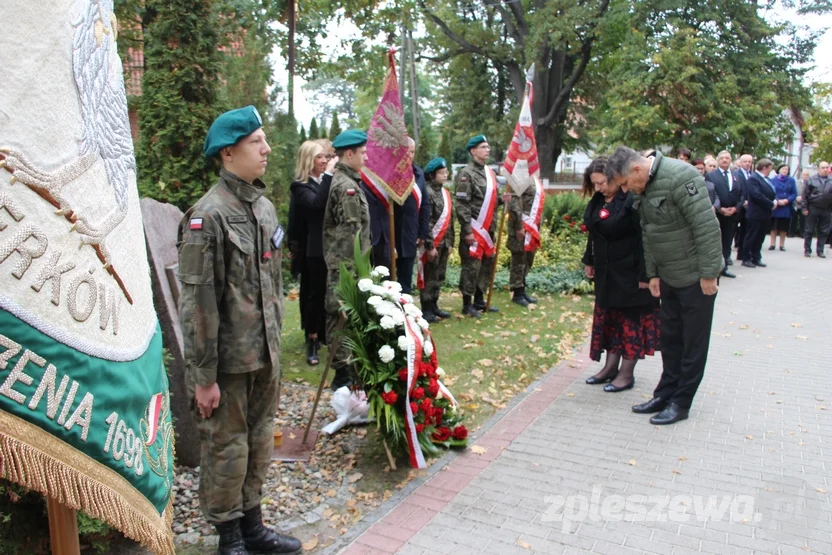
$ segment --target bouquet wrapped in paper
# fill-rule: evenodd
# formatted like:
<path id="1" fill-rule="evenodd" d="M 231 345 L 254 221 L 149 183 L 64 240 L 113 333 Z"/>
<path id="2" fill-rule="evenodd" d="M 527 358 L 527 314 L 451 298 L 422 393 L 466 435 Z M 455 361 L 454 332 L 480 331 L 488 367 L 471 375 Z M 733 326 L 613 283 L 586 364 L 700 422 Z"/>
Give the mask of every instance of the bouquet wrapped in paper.
<path id="1" fill-rule="evenodd" d="M 442 381 L 445 371 L 440 367 L 428 323 L 410 295 L 402 293 L 400 283 L 388 280 L 389 270 L 382 266 L 371 268 L 368 255 L 361 253 L 357 240 L 355 249 L 356 275 L 342 266 L 337 290 L 346 319 L 343 334 L 344 344 L 351 350 L 360 387 L 366 392 L 370 418 L 376 420 L 377 428 L 394 455 L 407 455 L 413 468 L 425 468 L 425 457 L 439 454 L 442 448 L 465 448 L 468 432 L 463 424 L 458 403 Z"/>

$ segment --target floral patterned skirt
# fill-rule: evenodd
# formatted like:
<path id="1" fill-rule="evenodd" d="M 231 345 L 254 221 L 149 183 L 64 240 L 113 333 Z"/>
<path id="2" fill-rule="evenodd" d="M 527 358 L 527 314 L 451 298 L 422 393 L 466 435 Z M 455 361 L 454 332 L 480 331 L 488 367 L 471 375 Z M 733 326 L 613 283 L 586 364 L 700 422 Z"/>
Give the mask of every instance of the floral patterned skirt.
<path id="1" fill-rule="evenodd" d="M 638 306 L 632 309 L 604 308 L 595 305 L 592 328 L 590 356 L 592 360 L 600 361 L 602 352 L 606 351 L 629 360 L 640 359 L 654 355 L 659 348 L 660 335 L 659 324 L 659 309 L 646 308 L 639 311 Z"/>

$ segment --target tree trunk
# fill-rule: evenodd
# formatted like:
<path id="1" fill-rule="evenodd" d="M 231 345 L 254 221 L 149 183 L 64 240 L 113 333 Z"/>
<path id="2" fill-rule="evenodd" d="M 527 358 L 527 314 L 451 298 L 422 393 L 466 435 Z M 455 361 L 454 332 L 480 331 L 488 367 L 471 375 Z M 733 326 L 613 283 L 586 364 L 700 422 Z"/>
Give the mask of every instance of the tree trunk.
<path id="1" fill-rule="evenodd" d="M 559 127 L 554 126 L 552 127 L 538 127 L 536 134 L 536 140 L 540 165 L 541 179 L 552 179 L 555 172 L 555 164 L 562 151 L 563 142 Z"/>

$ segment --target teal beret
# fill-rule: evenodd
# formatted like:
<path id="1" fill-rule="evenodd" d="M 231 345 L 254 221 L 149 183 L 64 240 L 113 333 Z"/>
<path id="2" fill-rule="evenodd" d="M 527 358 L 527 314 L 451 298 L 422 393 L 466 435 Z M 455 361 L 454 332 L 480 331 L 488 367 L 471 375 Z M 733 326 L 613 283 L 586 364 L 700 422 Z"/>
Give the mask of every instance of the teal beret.
<path id="1" fill-rule="evenodd" d="M 204 143 L 204 156 L 209 157 L 217 156 L 223 148 L 233 145 L 262 127 L 262 119 L 255 106 L 248 106 L 223 113 L 214 121 L 209 130 Z"/>
<path id="2" fill-rule="evenodd" d="M 425 174 L 430 174 L 440 169 L 447 168 L 447 161 L 443 158 L 439 157 L 431 160 L 427 164 L 424 169 Z"/>
<path id="3" fill-rule="evenodd" d="M 344 131 L 337 136 L 332 143 L 332 147 L 337 150 L 361 147 L 367 143 L 367 134 L 363 131 L 355 129 Z"/>
<path id="4" fill-rule="evenodd" d="M 487 142 L 485 135 L 480 134 L 469 139 L 466 145 L 466 151 L 476 147 L 481 144 Z"/>

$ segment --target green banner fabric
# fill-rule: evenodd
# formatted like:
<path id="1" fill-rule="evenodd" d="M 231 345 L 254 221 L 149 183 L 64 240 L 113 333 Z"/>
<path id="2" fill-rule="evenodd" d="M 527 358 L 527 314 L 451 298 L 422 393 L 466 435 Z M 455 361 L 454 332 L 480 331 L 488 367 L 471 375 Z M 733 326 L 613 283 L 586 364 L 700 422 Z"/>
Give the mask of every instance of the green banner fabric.
<path id="1" fill-rule="evenodd" d="M 3 21 L 13 21 L 0 36 L 0 66 L 5 70 L 0 95 L 0 395 L 0 475 L 104 521 L 159 554 L 174 553 L 172 522 L 173 434 L 167 378 L 162 358 L 162 338 L 154 307 L 136 180 L 136 166 L 121 61 L 117 53 L 118 26 L 112 0 L 57 0 L 50 2 L 3 1 Z"/>

